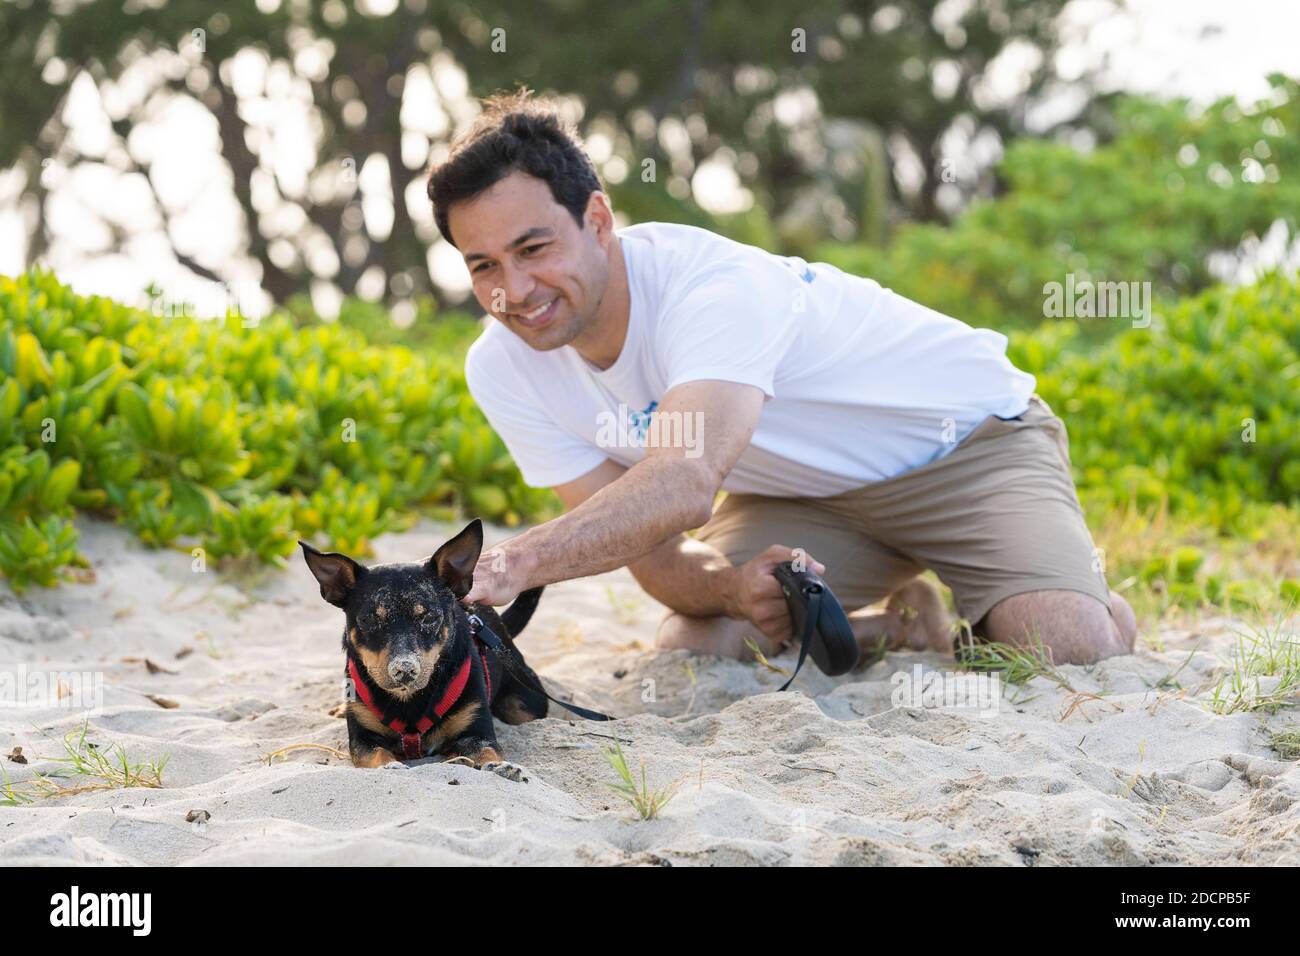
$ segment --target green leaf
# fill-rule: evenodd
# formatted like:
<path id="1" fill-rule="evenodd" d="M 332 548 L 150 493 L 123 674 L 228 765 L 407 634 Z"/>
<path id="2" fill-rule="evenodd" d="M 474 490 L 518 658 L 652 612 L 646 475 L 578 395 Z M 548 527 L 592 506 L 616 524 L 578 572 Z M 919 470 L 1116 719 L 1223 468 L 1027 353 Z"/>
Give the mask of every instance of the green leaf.
<path id="1" fill-rule="evenodd" d="M 134 383 L 127 383 L 118 392 L 116 398 L 117 409 L 138 441 L 145 443 L 152 444 L 156 439 L 148 406 L 148 397 L 140 387 Z"/>
<path id="2" fill-rule="evenodd" d="M 77 486 L 82 468 L 79 462 L 69 459 L 64 459 L 51 470 L 40 493 L 39 503 L 42 510 L 48 512 L 55 512 L 64 507 L 70 494 Z"/>

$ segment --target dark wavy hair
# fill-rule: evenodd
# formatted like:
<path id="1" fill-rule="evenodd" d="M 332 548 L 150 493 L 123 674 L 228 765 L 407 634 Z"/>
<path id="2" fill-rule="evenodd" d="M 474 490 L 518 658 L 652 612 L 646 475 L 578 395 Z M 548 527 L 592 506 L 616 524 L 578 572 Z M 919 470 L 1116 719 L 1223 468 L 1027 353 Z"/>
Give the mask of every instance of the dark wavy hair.
<path id="1" fill-rule="evenodd" d="M 442 236 L 455 246 L 447 221 L 449 208 L 456 202 L 471 199 L 517 169 L 546 182 L 555 201 L 569 211 L 581 229 L 590 193 L 604 189 L 591 161 L 580 146 L 576 133 L 562 120 L 554 103 L 534 96 L 531 91 L 523 87 L 518 92 L 497 94 L 482 101 L 483 110 L 470 129 L 454 141 L 447 160 L 430 171 L 426 192 L 433 205 L 436 224 Z"/>

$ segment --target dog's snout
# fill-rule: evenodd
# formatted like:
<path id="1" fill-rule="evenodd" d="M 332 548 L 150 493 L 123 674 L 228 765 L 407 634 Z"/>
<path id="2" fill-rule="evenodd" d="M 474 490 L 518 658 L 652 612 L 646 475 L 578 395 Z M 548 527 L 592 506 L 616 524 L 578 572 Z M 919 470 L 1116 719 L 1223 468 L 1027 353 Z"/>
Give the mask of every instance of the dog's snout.
<path id="1" fill-rule="evenodd" d="M 390 677 L 399 684 L 411 684 L 420 676 L 421 666 L 419 658 L 413 655 L 405 655 L 391 659 L 388 668 Z"/>

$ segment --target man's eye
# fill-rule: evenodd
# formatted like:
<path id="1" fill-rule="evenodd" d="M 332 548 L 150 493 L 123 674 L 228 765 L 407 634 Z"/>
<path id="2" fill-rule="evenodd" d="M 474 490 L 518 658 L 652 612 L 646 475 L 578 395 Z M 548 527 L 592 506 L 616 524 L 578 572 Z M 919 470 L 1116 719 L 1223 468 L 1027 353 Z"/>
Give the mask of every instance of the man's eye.
<path id="1" fill-rule="evenodd" d="M 481 263 L 473 268 L 471 271 L 475 274 L 481 273 L 487 270 L 490 266 L 486 263 Z"/>
<path id="2" fill-rule="evenodd" d="M 530 255 L 534 252 L 545 248 L 546 244 L 540 244 L 538 245 L 528 246 L 523 249 L 523 253 L 526 255 Z"/>

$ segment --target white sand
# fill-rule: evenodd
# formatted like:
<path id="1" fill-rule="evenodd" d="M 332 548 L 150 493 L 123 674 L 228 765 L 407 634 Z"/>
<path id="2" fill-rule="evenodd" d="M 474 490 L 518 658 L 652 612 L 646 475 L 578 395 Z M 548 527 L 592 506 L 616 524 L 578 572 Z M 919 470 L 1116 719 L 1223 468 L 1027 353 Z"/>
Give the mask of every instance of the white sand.
<path id="1" fill-rule="evenodd" d="M 625 718 L 612 725 L 553 718 L 498 731 L 508 758 L 528 768 L 530 784 L 431 761 L 403 769 L 361 770 L 320 751 L 298 750 L 268 767 L 266 753 L 307 741 L 346 750 L 345 721 L 329 714 L 341 698 L 341 612 L 323 602 L 301 558 L 240 588 L 216 573 L 194 574 L 187 554 L 147 550 L 120 528 L 83 518 L 82 550 L 92 560 L 97 580 L 16 596 L 0 581 L 0 672 L 99 670 L 104 674 L 104 710 L 89 720 L 90 741 L 124 746 L 133 761 L 167 756 L 163 788 L 105 791 L 0 808 L 0 860 L 5 864 L 310 864 L 502 863 L 517 864 L 1300 864 L 1300 765 L 1268 749 L 1268 730 L 1300 727 L 1300 713 L 1214 715 L 1189 692 L 1150 687 L 1188 660 L 1195 634 L 1166 632 L 1165 649 L 1062 671 L 1076 690 L 1104 696 L 1086 701 L 1040 678 L 1026 688 L 1009 687 L 996 714 L 891 705 L 891 675 L 944 665 L 938 656 L 900 652 L 862 673 L 831 680 L 809 665 L 790 693 L 772 693 L 784 678 L 759 666 L 652 650 L 660 609 L 625 571 L 551 587 L 519 644 L 552 691 Z M 62 735 L 81 726 L 82 715 L 67 708 L 0 708 L 0 763 L 15 782 L 52 767 Z M 644 757 L 652 783 L 681 780 L 680 792 L 656 821 L 639 822 L 604 784 L 614 778 L 600 751 L 617 730 L 634 765 Z M 420 560 L 458 527 L 426 525 L 378 541 L 378 561 Z M 1230 637 L 1222 621 L 1177 677 L 1189 690 L 1216 678 Z M 191 809 L 211 813 L 205 829 L 185 822 Z M 25 766 L 4 759 L 17 745 L 33 760 Z M 178 673 L 149 674 L 143 657 Z M 165 710 L 146 693 L 178 703 Z M 490 528 L 489 542 L 509 535 Z"/>

